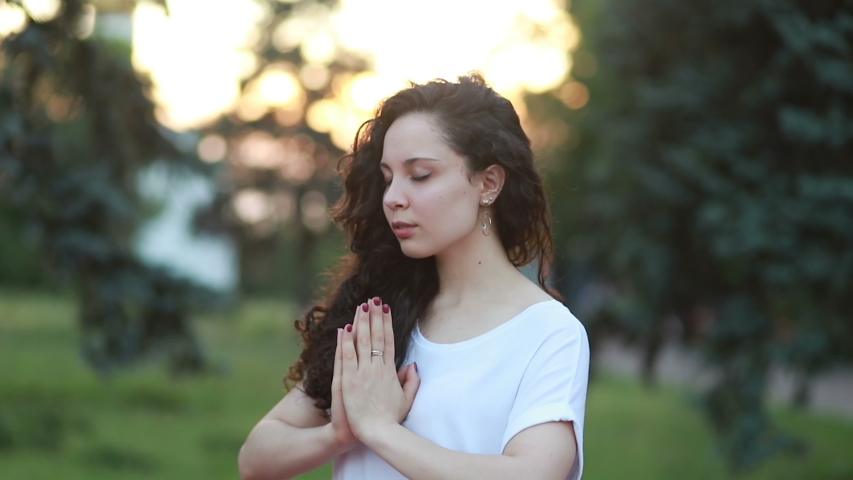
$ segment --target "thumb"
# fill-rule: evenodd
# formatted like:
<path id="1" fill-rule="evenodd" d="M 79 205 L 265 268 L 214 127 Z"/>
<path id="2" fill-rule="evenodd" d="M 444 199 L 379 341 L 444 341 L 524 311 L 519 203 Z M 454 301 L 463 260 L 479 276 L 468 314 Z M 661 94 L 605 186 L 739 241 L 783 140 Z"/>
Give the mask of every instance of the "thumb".
<path id="1" fill-rule="evenodd" d="M 403 392 L 410 409 L 420 385 L 420 379 L 417 370 L 417 364 L 413 363 L 405 370 L 406 372 L 405 381 L 402 386 Z"/>
<path id="2" fill-rule="evenodd" d="M 412 364 L 409 364 L 402 368 L 397 372 L 398 379 L 401 386 L 405 384 L 406 380 L 407 374 Z"/>

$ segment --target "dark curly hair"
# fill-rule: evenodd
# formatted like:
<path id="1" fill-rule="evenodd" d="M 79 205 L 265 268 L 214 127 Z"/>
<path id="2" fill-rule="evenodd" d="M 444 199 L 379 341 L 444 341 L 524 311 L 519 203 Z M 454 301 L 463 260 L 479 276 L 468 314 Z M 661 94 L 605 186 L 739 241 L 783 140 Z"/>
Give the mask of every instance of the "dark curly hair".
<path id="1" fill-rule="evenodd" d="M 336 330 L 352 322 L 356 306 L 374 296 L 379 296 L 392 307 L 397 367 L 405 360 L 412 330 L 439 291 L 439 278 L 434 257 L 413 259 L 405 256 L 383 213 L 384 181 L 380 166 L 386 132 L 395 120 L 408 113 L 426 113 L 434 119 L 448 145 L 466 158 L 469 173 L 481 172 L 491 165 L 501 165 L 506 172 L 504 185 L 492 208 L 495 228 L 511 262 L 520 267 L 539 259 L 538 283 L 555 298 L 562 298 L 546 285 L 554 250 L 549 207 L 541 179 L 535 167 L 530 142 L 511 103 L 487 86 L 479 74 L 460 77 L 458 83 L 436 80 L 423 84 L 414 84 L 380 103 L 374 118 L 364 123 L 357 133 L 352 153 L 344 156 L 339 165 L 344 187 L 343 197 L 332 209 L 332 217 L 346 232 L 350 252 L 337 267 L 324 304 L 312 307 L 296 324 L 305 348 L 285 379 L 295 384 L 302 380 L 305 393 L 316 400 L 315 406 L 323 410 L 330 409 Z"/>

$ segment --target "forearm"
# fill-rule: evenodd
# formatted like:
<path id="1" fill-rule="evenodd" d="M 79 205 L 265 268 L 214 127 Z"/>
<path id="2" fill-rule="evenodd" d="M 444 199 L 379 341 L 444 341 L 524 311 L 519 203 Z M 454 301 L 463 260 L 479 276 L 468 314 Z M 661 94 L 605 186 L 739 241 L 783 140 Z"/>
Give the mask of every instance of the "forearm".
<path id="1" fill-rule="evenodd" d="M 322 466 L 352 447 L 336 444 L 330 424 L 309 428 L 299 428 L 277 420 L 265 419 L 258 423 L 249 436 L 240 451 L 238 459 L 240 475 L 243 480 L 280 480 L 289 479 Z"/>
<path id="2" fill-rule="evenodd" d="M 526 463 L 521 459 L 503 455 L 470 454 L 447 449 L 408 430 L 400 425 L 389 425 L 374 431 L 362 441 L 373 451 L 410 480 L 468 480 L 472 478 L 487 478 L 491 480 L 516 480 L 520 478 L 537 478 Z"/>

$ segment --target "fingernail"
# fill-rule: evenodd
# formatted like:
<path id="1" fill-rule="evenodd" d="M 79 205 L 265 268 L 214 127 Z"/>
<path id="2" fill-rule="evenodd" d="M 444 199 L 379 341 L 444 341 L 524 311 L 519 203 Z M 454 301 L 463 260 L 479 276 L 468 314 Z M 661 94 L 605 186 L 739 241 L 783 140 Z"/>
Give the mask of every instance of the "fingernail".
<path id="1" fill-rule="evenodd" d="M 414 367 L 417 374 L 418 372 L 418 367 L 416 362 L 414 362 Z"/>
<path id="2" fill-rule="evenodd" d="M 352 326 L 353 325 L 349 324 L 347 326 L 346 324 L 346 328 L 345 326 L 347 332 L 351 332 L 352 330 Z"/>
<path id="3" fill-rule="evenodd" d="M 367 312 L 368 312 L 369 308 L 369 307 L 367 303 L 363 303 L 362 306 L 362 311 Z"/>
<path id="4" fill-rule="evenodd" d="M 382 308 L 382 311 L 387 314 L 388 313 L 390 313 L 390 309 L 389 305 L 385 304 L 384 304 Z"/>
<path id="5" fill-rule="evenodd" d="M 378 306 L 381 305 L 381 298 L 377 296 L 378 297 L 374 297 L 373 301 L 374 305 Z"/>

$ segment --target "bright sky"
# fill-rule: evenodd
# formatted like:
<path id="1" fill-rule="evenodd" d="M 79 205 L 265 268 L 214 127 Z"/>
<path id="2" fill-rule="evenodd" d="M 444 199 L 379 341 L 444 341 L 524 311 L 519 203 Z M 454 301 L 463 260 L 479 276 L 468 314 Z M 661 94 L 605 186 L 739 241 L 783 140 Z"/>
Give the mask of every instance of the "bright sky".
<path id="1" fill-rule="evenodd" d="M 318 4 L 301 10 L 274 32 L 273 43 L 283 51 L 301 42 L 302 55 L 311 61 L 307 71 L 299 72 L 273 68 L 251 87 L 247 100 L 239 101 L 239 81 L 255 68 L 254 58 L 247 49 L 257 37 L 257 26 L 269 21 L 267 12 L 252 0 L 169 0 L 170 13 L 167 17 L 160 7 L 143 2 L 135 9 L 133 21 L 134 66 L 150 73 L 155 84 L 155 98 L 162 107 L 159 119 L 178 131 L 200 126 L 223 112 L 237 110 L 242 117 L 256 117 L 273 108 L 298 110 L 305 100 L 297 81 L 297 75 L 323 86 L 328 75 L 325 68 L 341 50 L 360 52 L 372 60 L 372 70 L 335 87 L 335 97 L 309 107 L 308 121 L 314 128 L 330 132 L 335 143 L 345 149 L 356 129 L 382 99 L 405 87 L 408 80 L 421 82 L 438 77 L 452 79 L 471 70 L 481 70 L 490 84 L 506 97 L 517 98 L 522 91 L 545 91 L 560 85 L 571 69 L 569 52 L 577 45 L 580 35 L 563 7 L 553 0 L 434 0 L 427 2 L 392 0 L 341 0 L 334 11 Z"/>
<path id="2" fill-rule="evenodd" d="M 287 65 L 272 65 L 240 96 L 239 83 L 257 68 L 251 47 L 258 39 L 260 29 L 270 22 L 270 12 L 254 0 L 168 0 L 169 16 L 159 6 L 141 0 L 133 13 L 133 64 L 138 70 L 151 74 L 159 120 L 176 131 L 200 127 L 225 112 L 234 112 L 248 121 L 272 110 L 283 124 L 299 122 L 307 98 L 301 85 L 320 90 L 330 81 L 327 67 L 341 52 L 353 52 L 370 59 L 371 70 L 332 84 L 333 96 L 308 106 L 307 121 L 314 129 L 330 133 L 335 144 L 346 150 L 358 126 L 369 117 L 379 101 L 406 87 L 408 81 L 422 82 L 435 78 L 451 79 L 477 69 L 496 90 L 513 101 L 522 116 L 526 115 L 519 97 L 524 91 L 543 92 L 561 86 L 571 69 L 571 53 L 579 43 L 579 34 L 560 0 L 432 0 L 426 3 L 409 0 L 340 0 L 333 10 L 318 4 L 301 4 L 294 15 L 274 29 L 272 42 L 281 52 L 296 47 L 309 62 L 300 72 Z M 0 37 L 22 28 L 23 13 L 15 6 L 0 0 Z M 57 13 L 58 0 L 24 0 L 32 15 L 49 18 Z"/>

